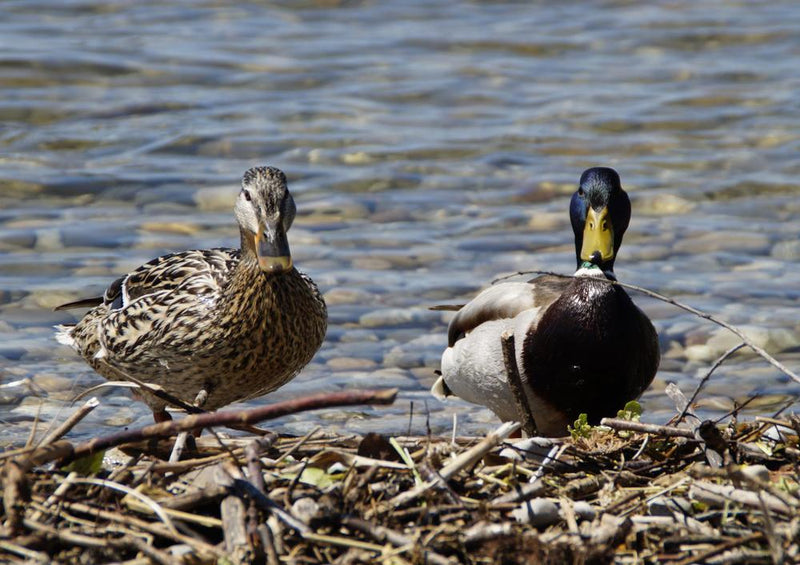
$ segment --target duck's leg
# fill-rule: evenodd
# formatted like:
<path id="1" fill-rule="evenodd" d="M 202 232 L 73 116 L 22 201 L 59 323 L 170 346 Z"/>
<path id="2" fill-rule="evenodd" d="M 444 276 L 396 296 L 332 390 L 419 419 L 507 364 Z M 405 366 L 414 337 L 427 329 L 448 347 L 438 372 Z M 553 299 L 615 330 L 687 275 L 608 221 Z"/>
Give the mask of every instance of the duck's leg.
<path id="1" fill-rule="evenodd" d="M 190 451 L 197 451 L 197 447 L 195 438 L 200 436 L 203 428 L 189 432 L 182 432 L 178 435 L 169 459 L 170 463 L 179 461 L 183 451 L 187 446 Z M 201 389 L 197 394 L 193 405 L 200 409 L 205 403 L 208 397 L 208 393 L 205 389 Z"/>
<path id="2" fill-rule="evenodd" d="M 153 417 L 155 422 L 158 423 L 167 422 L 172 420 L 171 416 L 165 409 L 161 409 L 161 410 L 153 412 Z"/>

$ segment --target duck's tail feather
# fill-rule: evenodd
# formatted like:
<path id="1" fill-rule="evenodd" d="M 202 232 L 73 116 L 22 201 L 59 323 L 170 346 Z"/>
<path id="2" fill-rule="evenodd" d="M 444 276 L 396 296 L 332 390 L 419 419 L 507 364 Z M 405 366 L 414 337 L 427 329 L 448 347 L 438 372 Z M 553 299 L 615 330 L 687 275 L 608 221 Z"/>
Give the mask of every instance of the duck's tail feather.
<path id="1" fill-rule="evenodd" d="M 91 308 L 99 305 L 103 303 L 103 297 L 93 297 L 91 298 L 87 298 L 63 304 L 58 306 L 54 308 L 54 311 L 58 311 L 71 309 L 82 308 Z"/>
<path id="2" fill-rule="evenodd" d="M 72 333 L 75 326 L 73 325 L 55 325 L 56 332 L 55 339 L 60 343 L 75 348 L 75 341 Z"/>

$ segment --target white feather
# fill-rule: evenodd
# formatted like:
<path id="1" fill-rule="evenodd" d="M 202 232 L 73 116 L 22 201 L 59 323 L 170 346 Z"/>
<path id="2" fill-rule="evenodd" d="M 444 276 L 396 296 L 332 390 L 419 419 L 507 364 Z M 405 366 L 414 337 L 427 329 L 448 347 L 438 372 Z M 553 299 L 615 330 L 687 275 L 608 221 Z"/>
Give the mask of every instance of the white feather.
<path id="1" fill-rule="evenodd" d="M 441 365 L 442 377 L 447 386 L 454 394 L 467 401 L 486 406 L 494 412 L 504 421 L 519 420 L 514 398 L 508 385 L 507 376 L 502 350 L 501 337 L 505 332 L 513 331 L 518 365 L 520 367 L 524 340 L 530 328 L 534 327 L 539 313 L 539 308 L 531 308 L 512 318 L 488 321 L 480 325 L 444 352 Z"/>
<path id="2" fill-rule="evenodd" d="M 72 331 L 75 326 L 55 325 L 56 333 L 55 337 L 56 341 L 64 345 L 71 347 L 76 348 L 75 341 L 72 335 Z"/>

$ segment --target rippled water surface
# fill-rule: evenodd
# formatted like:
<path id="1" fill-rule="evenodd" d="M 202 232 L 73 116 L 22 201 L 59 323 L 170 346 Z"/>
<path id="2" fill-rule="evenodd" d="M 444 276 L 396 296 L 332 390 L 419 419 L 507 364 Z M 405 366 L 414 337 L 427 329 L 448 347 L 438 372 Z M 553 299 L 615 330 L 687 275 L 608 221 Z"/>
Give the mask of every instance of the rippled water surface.
<path id="1" fill-rule="evenodd" d="M 63 419 L 75 394 L 103 381 L 70 350 L 53 340 L 52 325 L 74 321 L 75 313 L 51 310 L 62 302 L 100 293 L 113 278 L 161 253 L 238 243 L 232 207 L 243 170 L 261 163 L 286 170 L 300 212 L 289 237 L 297 265 L 315 278 L 329 303 L 330 328 L 326 344 L 300 377 L 270 397 L 283 400 L 303 393 L 385 385 L 402 389 L 394 407 L 330 411 L 282 419 L 281 430 L 303 432 L 318 424 L 336 429 L 426 432 L 426 413 L 433 432 L 448 433 L 455 413 L 462 433 L 485 431 L 496 424 L 490 413 L 462 402 L 439 403 L 427 394 L 445 342 L 448 313 L 428 310 L 429 305 L 465 302 L 497 275 L 533 268 L 570 272 L 575 263 L 566 205 L 583 168 L 604 163 L 618 169 L 633 201 L 634 216 L 616 267 L 621 280 L 652 288 L 744 327 L 788 366 L 800 370 L 798 315 L 800 240 L 798 185 L 800 145 L 800 5 L 794 2 L 613 2 L 505 3 L 408 1 L 356 2 L 41 2 L 26 0 L 0 3 L 0 364 L 0 412 L 5 442 L 25 440 L 33 418 Z M 663 421 L 673 412 L 663 386 L 674 380 L 689 394 L 715 359 L 736 341 L 709 323 L 671 306 L 638 296 L 661 335 L 663 361 L 659 376 L 643 400 L 647 420 Z M 757 392 L 751 413 L 773 413 L 800 387 L 754 356 L 739 355 L 718 370 L 702 397 L 705 414 L 720 415 Z M 149 411 L 121 389 L 101 390 L 101 406 L 73 432 L 73 438 L 150 421 Z"/>

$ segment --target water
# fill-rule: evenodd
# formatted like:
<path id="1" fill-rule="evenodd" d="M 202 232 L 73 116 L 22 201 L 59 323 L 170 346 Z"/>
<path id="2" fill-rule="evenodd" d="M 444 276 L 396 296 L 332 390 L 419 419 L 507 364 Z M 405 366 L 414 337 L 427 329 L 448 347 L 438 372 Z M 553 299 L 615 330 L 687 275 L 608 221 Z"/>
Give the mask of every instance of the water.
<path id="1" fill-rule="evenodd" d="M 0 410 L 5 442 L 22 442 L 38 409 L 43 420 L 63 419 L 75 394 L 102 382 L 76 355 L 53 340 L 51 325 L 73 321 L 73 314 L 51 311 L 59 303 L 98 293 L 115 277 L 163 252 L 238 243 L 231 209 L 241 175 L 250 166 L 267 163 L 285 169 L 300 212 L 289 237 L 297 265 L 316 279 L 329 301 L 330 329 L 324 348 L 298 378 L 269 398 L 280 400 L 308 392 L 387 385 L 402 388 L 396 406 L 304 414 L 274 423 L 284 431 L 303 432 L 316 425 L 339 430 L 448 433 L 457 413 L 460 433 L 483 432 L 496 425 L 491 413 L 460 402 L 439 403 L 427 394 L 445 342 L 447 313 L 428 311 L 429 305 L 465 302 L 496 276 L 530 268 L 568 272 L 575 267 L 566 206 L 583 168 L 603 164 L 617 168 L 633 200 L 634 216 L 616 268 L 621 279 L 664 293 L 757 332 L 770 351 L 795 370 L 800 369 L 797 308 L 800 291 L 797 177 L 800 172 L 800 114 L 797 101 L 800 6 L 793 2 L 526 3 L 502 2 L 244 2 L 25 2 L 0 3 L 0 276 Z M 712 325 L 671 306 L 637 296 L 660 331 L 664 358 L 659 376 L 643 400 L 647 420 L 664 421 L 673 412 L 662 388 L 675 380 L 687 394 L 729 344 Z M 703 415 L 718 416 L 757 393 L 749 414 L 771 413 L 800 390 L 798 385 L 753 356 L 739 355 L 718 370 L 703 396 Z M 76 438 L 151 421 L 147 409 L 121 390 L 103 389 L 101 407 L 71 434 Z"/>

